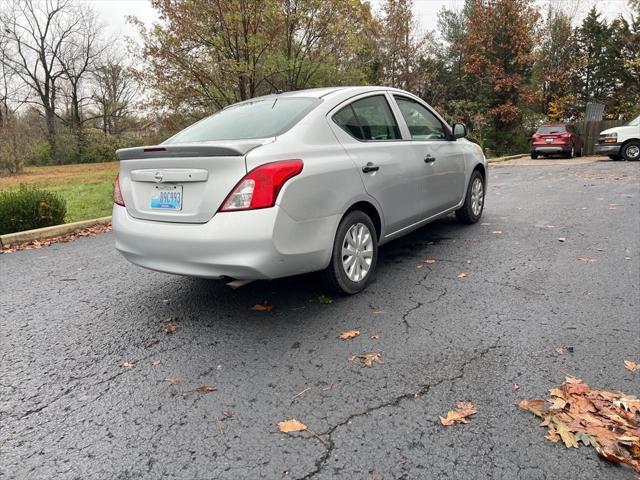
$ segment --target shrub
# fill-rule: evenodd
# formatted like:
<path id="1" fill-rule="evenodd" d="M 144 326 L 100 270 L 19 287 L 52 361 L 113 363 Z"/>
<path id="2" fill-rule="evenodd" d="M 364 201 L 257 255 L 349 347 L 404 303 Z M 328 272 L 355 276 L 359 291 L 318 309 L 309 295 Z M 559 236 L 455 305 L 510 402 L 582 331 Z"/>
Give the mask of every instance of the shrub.
<path id="1" fill-rule="evenodd" d="M 0 234 L 11 233 L 55 225 L 63 223 L 66 212 L 66 202 L 58 194 L 32 186 L 20 185 L 19 189 L 0 191 Z"/>

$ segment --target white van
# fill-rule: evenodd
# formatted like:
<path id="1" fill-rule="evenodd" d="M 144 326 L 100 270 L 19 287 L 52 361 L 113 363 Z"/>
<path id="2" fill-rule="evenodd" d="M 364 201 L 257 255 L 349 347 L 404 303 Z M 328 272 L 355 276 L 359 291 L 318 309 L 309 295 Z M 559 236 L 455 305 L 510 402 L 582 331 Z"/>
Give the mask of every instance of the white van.
<path id="1" fill-rule="evenodd" d="M 631 161 L 640 159 L 640 115 L 625 125 L 608 129 L 601 132 L 599 137 L 595 145 L 595 153 L 608 155 L 613 160 L 623 160 Z"/>

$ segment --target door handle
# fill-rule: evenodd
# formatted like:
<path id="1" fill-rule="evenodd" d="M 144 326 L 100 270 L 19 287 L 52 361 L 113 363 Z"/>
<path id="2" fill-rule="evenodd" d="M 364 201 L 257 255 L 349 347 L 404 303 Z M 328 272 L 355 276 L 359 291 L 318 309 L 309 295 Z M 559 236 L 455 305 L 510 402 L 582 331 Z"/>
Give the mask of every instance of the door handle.
<path id="1" fill-rule="evenodd" d="M 362 169 L 363 172 L 366 173 L 378 171 L 380 167 L 376 165 L 375 166 L 372 162 L 368 162 Z"/>
<path id="2" fill-rule="evenodd" d="M 436 161 L 436 158 L 432 156 L 429 154 L 428 153 L 424 159 L 424 162 L 427 163 L 432 163 Z"/>

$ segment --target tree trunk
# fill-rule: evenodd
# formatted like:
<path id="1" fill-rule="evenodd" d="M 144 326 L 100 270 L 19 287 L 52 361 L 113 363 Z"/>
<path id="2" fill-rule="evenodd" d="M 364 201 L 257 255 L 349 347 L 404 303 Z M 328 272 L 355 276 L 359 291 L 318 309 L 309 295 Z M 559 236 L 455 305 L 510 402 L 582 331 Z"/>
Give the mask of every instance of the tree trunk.
<path id="1" fill-rule="evenodd" d="M 47 135 L 47 140 L 49 144 L 50 148 L 50 156 L 52 164 L 61 164 L 59 156 L 57 141 L 56 129 L 55 120 L 55 112 L 51 109 L 46 109 L 45 113 L 46 117 Z"/>

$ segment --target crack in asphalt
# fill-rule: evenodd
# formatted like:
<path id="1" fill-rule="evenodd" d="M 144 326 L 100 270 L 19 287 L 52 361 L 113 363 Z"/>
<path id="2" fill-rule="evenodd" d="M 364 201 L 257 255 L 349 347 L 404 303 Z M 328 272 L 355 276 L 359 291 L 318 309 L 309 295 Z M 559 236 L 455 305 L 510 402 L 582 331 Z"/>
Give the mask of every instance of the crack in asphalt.
<path id="1" fill-rule="evenodd" d="M 472 357 L 465 361 L 460 365 L 458 374 L 448 377 L 443 378 L 435 383 L 421 385 L 416 392 L 409 392 L 399 395 L 379 404 L 369 407 L 363 411 L 352 414 L 328 429 L 317 434 L 321 437 L 326 436 L 327 438 L 325 451 L 315 463 L 315 467 L 312 471 L 296 480 L 308 480 L 321 473 L 326 463 L 329 459 L 336 448 L 336 446 L 332 436 L 337 429 L 350 423 L 353 419 L 368 415 L 373 412 L 389 407 L 396 407 L 406 400 L 419 398 L 424 396 L 429 393 L 432 388 L 435 388 L 447 382 L 454 382 L 464 377 L 466 368 L 472 363 L 481 359 L 490 352 L 500 347 L 499 343 L 503 337 L 501 335 L 494 344 L 487 347 Z M 438 423 L 434 419 L 433 423 Z"/>

